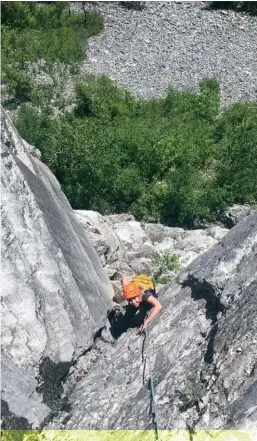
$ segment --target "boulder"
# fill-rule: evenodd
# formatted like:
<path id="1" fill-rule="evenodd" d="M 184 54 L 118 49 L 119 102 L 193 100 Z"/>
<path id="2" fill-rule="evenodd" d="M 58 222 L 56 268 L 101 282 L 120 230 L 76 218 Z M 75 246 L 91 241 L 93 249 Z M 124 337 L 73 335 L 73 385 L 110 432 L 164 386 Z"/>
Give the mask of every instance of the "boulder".
<path id="1" fill-rule="evenodd" d="M 129 214 L 121 214 L 104 216 L 96 212 L 84 210 L 75 210 L 76 215 L 88 234 L 99 256 L 104 267 L 107 266 L 106 272 L 111 280 L 115 291 L 117 295 L 117 285 L 116 281 L 120 281 L 122 275 L 126 275 L 128 278 L 138 273 L 145 273 L 152 275 L 159 271 L 153 259 L 153 251 L 164 252 L 177 255 L 179 258 L 181 268 L 184 268 L 200 255 L 222 239 L 229 230 L 218 226 L 211 226 L 207 229 L 185 230 L 181 228 L 168 227 L 157 223 L 148 223 L 135 221 L 134 217 Z M 162 276 L 163 280 L 169 280 L 173 278 L 175 273 L 170 270 L 164 270 Z"/>
<path id="2" fill-rule="evenodd" d="M 144 231 L 140 222 L 129 220 L 130 221 L 117 222 L 113 223 L 113 227 L 115 232 L 123 243 L 127 250 L 132 250 L 137 249 L 144 245 L 152 245 L 150 239 Z"/>
<path id="3" fill-rule="evenodd" d="M 166 227 L 160 224 L 146 224 L 144 230 L 152 242 L 154 246 L 155 251 L 166 251 L 171 254 L 175 254 L 179 256 L 181 267 L 184 268 L 188 265 L 201 254 L 210 248 L 223 238 L 228 231 L 228 229 L 217 226 L 212 226 L 207 229 L 185 230 L 181 228 Z"/>
<path id="4" fill-rule="evenodd" d="M 126 254 L 125 249 L 122 243 L 117 234 L 113 231 L 113 227 L 112 223 L 108 218 L 101 215 L 100 213 L 89 210 L 75 210 L 75 213 L 80 223 L 81 223 L 85 230 L 100 258 L 103 266 L 107 265 L 111 265 L 115 261 L 121 261 L 126 259 Z"/>
<path id="5" fill-rule="evenodd" d="M 210 227 L 207 229 L 207 233 L 213 238 L 218 241 L 219 241 L 227 234 L 228 230 L 228 229 L 220 227 L 220 226 L 215 225 L 215 226 Z"/>
<path id="6" fill-rule="evenodd" d="M 134 272 L 137 274 L 143 273 L 150 274 L 152 270 L 152 260 L 148 258 L 143 258 L 143 257 L 141 258 L 136 258 L 131 261 L 130 260 L 130 265 Z"/>
<path id="7" fill-rule="evenodd" d="M 131 221 L 135 221 L 135 217 L 133 215 L 125 213 L 120 213 L 122 214 L 115 214 L 107 215 L 106 218 L 110 220 L 113 224 L 123 222 Z"/>
<path id="8" fill-rule="evenodd" d="M 171 280 L 175 274 L 172 268 L 162 268 L 162 263 L 158 266 L 153 257 L 153 252 L 159 252 L 161 257 L 163 252 L 179 256 L 180 267 L 184 268 L 200 255 L 211 247 L 224 237 L 228 230 L 219 226 L 212 226 L 207 229 L 187 230 L 180 228 L 169 227 L 156 223 L 137 222 L 131 214 L 123 214 L 103 216 L 101 214 L 91 211 L 76 210 L 75 212 L 89 236 L 100 258 L 103 265 L 108 265 L 107 272 L 113 284 L 114 289 L 117 295 L 117 285 L 116 281 L 120 281 L 123 274 L 129 278 L 134 275 L 140 273 L 146 273 L 153 276 L 162 272 L 160 280 Z"/>
<path id="9" fill-rule="evenodd" d="M 99 257 L 104 268 L 105 273 L 111 281 L 114 292 L 114 301 L 120 303 L 124 300 L 122 295 L 121 284 L 120 282 L 123 275 L 130 277 L 134 276 L 134 271 L 129 262 L 129 258 L 124 246 L 118 234 L 114 230 L 112 221 L 116 220 L 125 219 L 131 220 L 131 215 L 116 215 L 104 216 L 97 212 L 86 210 L 75 210 L 76 217 L 82 225 L 86 233 L 89 237 Z"/>
<path id="10" fill-rule="evenodd" d="M 98 256 L 60 188 L 59 183 L 47 167 L 35 157 L 31 155 L 14 128 L 8 116 L 2 110 L 2 125 L 1 129 L 2 145 L 2 191 L 2 330 L 2 429 L 36 428 L 57 404 L 62 390 L 62 380 L 78 357 L 92 346 L 96 334 L 106 324 L 106 313 L 112 302 L 113 292 L 109 279 L 104 273 Z"/>
<path id="11" fill-rule="evenodd" d="M 235 204 L 232 206 L 227 208 L 220 216 L 220 221 L 229 229 L 233 227 L 245 217 L 255 211 L 254 209 L 247 205 L 243 205 Z"/>
<path id="12" fill-rule="evenodd" d="M 23 139 L 21 137 L 21 141 L 23 145 L 25 148 L 25 150 L 33 156 L 34 156 L 40 160 L 41 160 L 42 155 L 41 154 L 40 150 L 29 144 Z"/>
<path id="13" fill-rule="evenodd" d="M 165 239 L 169 239 L 175 241 L 185 236 L 186 232 L 183 228 L 173 227 L 168 227 L 161 224 L 147 223 L 145 224 L 144 225 L 144 229 L 146 233 L 150 239 L 153 244 L 156 245 L 162 243 Z"/>

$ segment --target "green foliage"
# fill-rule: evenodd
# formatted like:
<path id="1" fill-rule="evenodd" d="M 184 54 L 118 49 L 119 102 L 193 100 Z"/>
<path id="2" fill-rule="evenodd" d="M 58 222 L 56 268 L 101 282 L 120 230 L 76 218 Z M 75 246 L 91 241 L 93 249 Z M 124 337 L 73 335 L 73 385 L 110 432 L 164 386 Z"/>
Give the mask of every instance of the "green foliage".
<path id="1" fill-rule="evenodd" d="M 102 29 L 103 25 L 103 20 L 100 15 L 92 12 L 88 12 L 84 15 L 79 13 L 73 13 L 69 14 L 67 10 L 67 2 L 50 2 L 41 6 L 36 2 L 2 2 L 2 81 L 6 83 L 9 87 L 9 93 L 19 102 L 33 101 L 34 95 L 31 90 L 28 92 L 28 83 L 32 81 L 26 70 L 28 63 L 36 62 L 42 58 L 48 63 L 61 62 L 65 64 L 74 65 L 79 62 L 84 58 L 86 46 L 86 40 L 90 35 L 94 35 Z M 13 84 L 15 78 L 16 88 Z M 30 89 L 35 88 L 31 84 Z M 27 86 L 24 88 L 25 81 Z"/>
<path id="2" fill-rule="evenodd" d="M 149 184 L 145 184 L 141 192 L 140 197 L 131 204 L 131 210 L 135 217 L 146 222 L 161 222 L 163 219 L 164 209 L 166 190 L 165 185 L 163 186 L 161 182 L 154 182 Z"/>
<path id="3" fill-rule="evenodd" d="M 219 111 L 219 88 L 217 82 L 210 80 L 201 82 L 199 93 L 170 91 L 164 99 L 139 101 L 135 99 L 130 93 L 119 87 L 105 76 L 95 77 L 89 76 L 77 85 L 77 106 L 73 114 L 54 117 L 49 105 L 36 109 L 27 105 L 21 105 L 17 127 L 24 139 L 41 150 L 44 160 L 56 175 L 73 207 L 79 209 L 94 209 L 103 213 L 120 212 L 130 212 L 141 220 L 164 222 L 169 225 L 199 226 L 206 221 L 214 221 L 216 216 L 228 203 L 247 202 L 253 204 L 257 202 L 257 168 L 256 133 L 257 107 L 255 103 L 233 105 L 220 116 Z"/>
<path id="4" fill-rule="evenodd" d="M 151 266 L 152 268 L 151 277 L 155 283 L 160 283 L 165 284 L 169 282 L 172 278 L 167 273 L 171 271 L 176 273 L 181 270 L 181 266 L 179 260 L 179 255 L 171 254 L 167 251 L 161 251 L 159 252 L 153 252 L 151 256 L 152 265 Z"/>
<path id="5" fill-rule="evenodd" d="M 75 112 L 76 116 L 81 117 L 91 117 L 112 119 L 118 116 L 128 116 L 133 114 L 132 110 L 134 102 L 132 95 L 126 90 L 118 88 L 117 84 L 111 81 L 108 77 L 104 75 L 98 77 L 90 76 L 89 74 L 87 82 L 79 82 L 76 86 L 76 98 L 77 106 Z"/>
<path id="6" fill-rule="evenodd" d="M 35 27 L 35 14 L 37 7 L 34 2 L 9 2 L 11 1 L 2 3 L 1 12 L 1 18 L 2 24 L 16 28 L 22 29 L 28 27 Z"/>
<path id="7" fill-rule="evenodd" d="M 10 99 L 9 102 L 15 101 L 15 104 L 19 104 L 23 102 L 36 102 L 40 99 L 40 95 L 35 85 L 34 79 L 21 71 L 13 70 L 7 66 L 5 70 L 5 74 L 8 78 L 8 85 L 9 93 L 14 97 L 15 95 L 15 100 Z"/>
<path id="8" fill-rule="evenodd" d="M 215 119 L 219 111 L 220 101 L 220 90 L 218 82 L 214 79 L 205 79 L 200 82 L 200 93 L 198 94 L 187 91 L 183 91 L 183 92 L 172 89 L 170 89 L 164 101 L 163 110 L 165 115 L 169 115 L 173 117 L 182 116 L 183 120 L 190 120 L 194 119 L 211 121 Z"/>
<path id="9" fill-rule="evenodd" d="M 216 179 L 214 183 L 217 188 L 222 188 L 226 190 L 226 199 L 229 203 L 234 202 L 242 203 L 247 202 L 251 204 L 255 204 L 257 197 L 257 145 L 256 141 L 257 137 L 257 106 L 255 103 L 251 104 L 243 104 L 239 103 L 232 106 L 226 114 L 226 120 L 224 117 L 217 126 L 216 133 L 219 139 L 218 146 L 218 155 L 219 165 L 217 172 Z"/>

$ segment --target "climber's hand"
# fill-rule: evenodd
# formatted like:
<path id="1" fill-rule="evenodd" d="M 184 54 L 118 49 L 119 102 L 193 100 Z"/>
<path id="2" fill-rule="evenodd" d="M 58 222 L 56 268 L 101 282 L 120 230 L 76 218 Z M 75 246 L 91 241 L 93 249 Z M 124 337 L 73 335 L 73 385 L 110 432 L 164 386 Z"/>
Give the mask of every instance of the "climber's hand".
<path id="1" fill-rule="evenodd" d="M 139 332 L 140 330 L 140 333 L 143 333 L 145 330 L 147 326 L 147 323 L 146 322 L 144 323 L 140 326 Z"/>
<path id="2" fill-rule="evenodd" d="M 122 314 L 122 307 L 120 305 L 116 304 L 107 311 L 107 317 L 109 317 L 120 314 L 121 312 Z"/>

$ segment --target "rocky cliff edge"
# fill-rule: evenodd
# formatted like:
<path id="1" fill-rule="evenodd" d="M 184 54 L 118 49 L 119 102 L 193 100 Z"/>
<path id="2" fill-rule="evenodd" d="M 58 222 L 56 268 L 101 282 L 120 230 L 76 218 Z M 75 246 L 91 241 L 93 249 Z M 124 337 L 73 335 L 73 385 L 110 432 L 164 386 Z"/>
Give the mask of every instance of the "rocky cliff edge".
<path id="1" fill-rule="evenodd" d="M 114 294 L 108 277 L 103 273 L 100 260 L 73 212 L 56 179 L 46 166 L 26 150 L 26 145 L 18 135 L 6 113 L 2 109 L 2 125 L 1 129 L 2 145 L 2 171 L 1 175 L 2 195 L 2 226 L 1 230 L 2 238 L 2 412 L 3 428 L 11 429 L 36 428 L 55 406 L 62 391 L 61 381 L 78 357 L 92 345 L 96 333 L 106 324 L 106 313 Z"/>

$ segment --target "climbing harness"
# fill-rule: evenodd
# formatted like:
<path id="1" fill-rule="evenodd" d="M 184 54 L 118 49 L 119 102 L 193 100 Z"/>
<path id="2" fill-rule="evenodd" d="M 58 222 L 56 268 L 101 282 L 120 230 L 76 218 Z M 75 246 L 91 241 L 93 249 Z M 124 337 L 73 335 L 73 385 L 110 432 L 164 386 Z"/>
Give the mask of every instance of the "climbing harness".
<path id="1" fill-rule="evenodd" d="M 155 436 L 157 441 L 159 438 L 158 433 L 159 429 L 158 418 L 156 403 L 155 396 L 153 380 L 152 369 L 151 362 L 150 358 L 148 354 L 147 345 L 144 343 L 149 340 L 149 336 L 146 322 L 144 322 L 144 329 L 145 339 L 143 343 L 144 346 L 146 346 L 145 357 L 145 362 L 148 361 L 150 374 L 150 379 L 148 383 L 150 391 L 151 403 L 151 410 L 153 421 L 155 432 Z"/>

